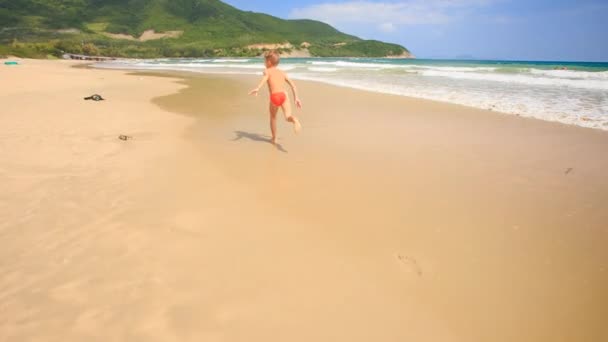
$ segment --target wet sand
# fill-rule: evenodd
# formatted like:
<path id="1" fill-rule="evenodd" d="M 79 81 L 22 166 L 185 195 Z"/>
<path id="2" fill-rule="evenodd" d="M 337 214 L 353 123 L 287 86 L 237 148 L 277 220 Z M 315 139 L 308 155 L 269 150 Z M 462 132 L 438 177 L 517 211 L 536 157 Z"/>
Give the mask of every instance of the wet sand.
<path id="1" fill-rule="evenodd" d="M 8 185 L 0 195 L 0 274 L 0 335 L 11 341 L 429 341 L 602 341 L 608 339 L 604 318 L 608 316 L 608 184 L 607 133 L 599 131 L 493 113 L 470 108 L 298 81 L 305 108 L 299 114 L 305 130 L 297 137 L 285 121 L 279 124 L 280 147 L 270 145 L 266 94 L 257 98 L 244 96 L 258 79 L 246 77 L 187 76 L 158 77 L 150 74 L 127 75 L 120 71 L 74 69 L 64 62 L 25 61 L 21 69 L 0 70 L 1 90 L 0 183 Z M 109 99 L 95 104 L 80 99 L 97 91 Z M 116 139 L 120 133 L 134 136 L 126 142 Z"/>

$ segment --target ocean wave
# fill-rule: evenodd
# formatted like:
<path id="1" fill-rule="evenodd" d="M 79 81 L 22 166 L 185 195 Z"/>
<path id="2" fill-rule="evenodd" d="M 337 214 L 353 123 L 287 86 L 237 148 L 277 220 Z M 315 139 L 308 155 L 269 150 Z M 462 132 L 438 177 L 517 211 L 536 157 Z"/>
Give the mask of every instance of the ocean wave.
<path id="1" fill-rule="evenodd" d="M 310 64 L 315 65 L 325 65 L 341 67 L 352 68 L 378 69 L 391 69 L 403 67 L 400 65 L 394 65 L 374 63 L 361 63 L 357 62 L 339 61 L 311 61 Z"/>
<path id="2" fill-rule="evenodd" d="M 308 67 L 307 70 L 315 72 L 334 72 L 340 70 L 339 68 L 323 67 Z"/>
<path id="3" fill-rule="evenodd" d="M 535 65 L 531 62 L 515 64 L 487 63 L 441 63 L 378 61 L 372 59 L 316 60 L 285 60 L 279 68 L 289 72 L 292 78 L 311 80 L 341 86 L 397 95 L 414 97 L 446 102 L 569 124 L 608 130 L 608 69 L 595 66 L 574 66 L 569 70 L 555 70 L 546 65 Z M 126 60 L 98 63 L 96 67 L 144 70 L 167 70 L 184 71 L 205 74 L 227 74 L 260 75 L 264 67 L 260 61 L 253 59 L 165 59 L 161 60 Z"/>
<path id="4" fill-rule="evenodd" d="M 236 71 L 227 70 L 221 67 L 215 68 L 211 67 L 203 68 L 197 68 L 187 64 L 164 64 L 148 65 L 126 64 L 117 64 L 102 63 L 93 65 L 97 68 L 108 69 L 139 70 L 179 71 L 202 74 L 220 74 L 243 75 L 262 75 L 260 68 L 257 72 L 252 68 L 235 68 L 240 70 Z"/>
<path id="5" fill-rule="evenodd" d="M 497 68 L 491 67 L 458 67 L 436 66 L 429 66 L 415 65 L 411 65 L 412 69 L 425 70 L 431 70 L 447 72 L 485 72 L 483 73 L 493 72 L 497 71 Z"/>
<path id="6" fill-rule="evenodd" d="M 246 63 L 252 61 L 249 59 L 236 59 L 222 58 L 218 58 L 220 59 L 215 59 L 211 61 L 214 63 Z"/>
<path id="7" fill-rule="evenodd" d="M 428 70 L 433 70 L 449 72 L 451 71 L 456 72 L 492 72 L 498 69 L 495 67 L 470 67 L 434 66 L 415 64 L 399 64 L 377 63 L 354 62 L 344 61 L 313 61 L 309 64 L 316 65 L 322 65 L 346 68 L 379 69 L 405 69 Z"/>
<path id="8" fill-rule="evenodd" d="M 576 96 L 564 96 L 572 93 L 565 90 L 554 92 L 546 92 L 539 88 L 526 90 L 522 89 L 518 92 L 494 92 L 488 89 L 481 88 L 476 90 L 466 88 L 456 89 L 435 84 L 422 85 L 418 84 L 401 84 L 397 82 L 392 84 L 376 79 L 361 79 L 357 80 L 332 77 L 311 73 L 292 74 L 292 78 L 320 82 L 338 86 L 388 94 L 412 97 L 457 104 L 509 114 L 535 118 L 547 121 L 551 121 L 608 131 L 608 100 L 601 104 L 590 104 L 584 97 L 585 90 L 578 90 Z"/>
<path id="9" fill-rule="evenodd" d="M 195 63 L 201 64 L 206 63 L 213 62 L 213 59 L 195 59 L 173 58 L 162 58 L 158 59 L 152 59 L 154 60 L 146 59 L 133 59 L 125 60 L 111 61 L 106 63 L 137 63 L 158 64 L 197 64 Z"/>
<path id="10" fill-rule="evenodd" d="M 548 86 L 570 87 L 593 90 L 608 90 L 608 82 L 599 80 L 581 80 L 558 78 L 544 77 L 540 77 L 522 74 L 478 73 L 454 72 L 448 72 L 431 70 L 421 72 L 422 76 L 437 77 L 442 77 L 454 79 L 499 82 L 525 85 Z"/>
<path id="11" fill-rule="evenodd" d="M 169 63 L 162 64 L 140 63 L 130 64 L 137 67 L 152 68 L 181 68 L 204 69 L 243 69 L 254 69 L 263 70 L 264 68 L 262 65 L 256 64 L 245 65 L 241 64 L 227 64 L 213 63 L 215 64 L 207 63 L 177 63 L 167 64 Z"/>
<path id="12" fill-rule="evenodd" d="M 528 70 L 531 74 L 550 77 L 556 78 L 571 79 L 601 80 L 605 80 L 608 81 L 608 72 L 606 71 L 593 72 L 589 71 L 567 70 L 555 70 L 533 69 Z"/>

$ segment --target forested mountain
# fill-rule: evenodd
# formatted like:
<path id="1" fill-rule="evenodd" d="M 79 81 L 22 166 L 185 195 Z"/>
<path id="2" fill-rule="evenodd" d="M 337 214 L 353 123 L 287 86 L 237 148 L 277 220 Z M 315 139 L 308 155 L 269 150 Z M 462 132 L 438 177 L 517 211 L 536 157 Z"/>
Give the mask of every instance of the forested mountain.
<path id="1" fill-rule="evenodd" d="M 218 0 L 0 0 L 0 54 L 12 54 L 33 57 L 44 57 L 48 55 L 59 55 L 64 52 L 123 57 L 162 57 L 241 56 L 258 56 L 264 48 L 276 46 L 285 54 L 323 56 L 368 56 L 379 57 L 400 55 L 407 56 L 408 52 L 403 46 L 375 41 L 368 41 L 343 33 L 324 23 L 311 20 L 285 20 L 265 14 L 242 11 Z"/>

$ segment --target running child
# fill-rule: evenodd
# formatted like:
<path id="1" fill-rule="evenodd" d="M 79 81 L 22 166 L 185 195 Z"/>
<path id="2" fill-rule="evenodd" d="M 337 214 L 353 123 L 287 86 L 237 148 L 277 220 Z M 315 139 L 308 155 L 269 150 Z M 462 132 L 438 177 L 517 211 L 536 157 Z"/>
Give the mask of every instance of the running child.
<path id="1" fill-rule="evenodd" d="M 279 107 L 281 108 L 287 121 L 293 124 L 294 130 L 297 134 L 301 129 L 301 125 L 298 119 L 292 115 L 292 110 L 288 95 L 284 88 L 286 82 L 291 88 L 297 108 L 302 108 L 302 104 L 297 94 L 297 89 L 293 81 L 288 77 L 286 73 L 278 69 L 280 58 L 279 53 L 273 50 L 268 52 L 264 55 L 266 68 L 264 72 L 264 77 L 256 88 L 249 92 L 249 95 L 258 95 L 261 87 L 267 82 L 270 94 L 269 112 L 270 110 L 270 124 L 272 135 L 272 143 L 277 143 L 276 126 L 276 118 Z"/>

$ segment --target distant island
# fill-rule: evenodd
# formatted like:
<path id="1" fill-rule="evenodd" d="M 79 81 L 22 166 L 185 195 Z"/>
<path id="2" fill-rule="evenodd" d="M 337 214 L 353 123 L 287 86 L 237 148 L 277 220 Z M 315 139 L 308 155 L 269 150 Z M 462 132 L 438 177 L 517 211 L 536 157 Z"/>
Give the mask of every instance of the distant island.
<path id="1" fill-rule="evenodd" d="M 286 20 L 260 13 L 243 11 L 217 0 L 67 0 L 63 1 L 47 0 L 0 0 L 0 55 L 10 55 L 33 58 L 53 58 L 68 54 L 79 54 L 91 56 L 109 56 L 123 58 L 196 57 L 258 57 L 267 49 L 278 49 L 284 57 L 371 57 L 414 58 L 412 54 L 403 46 L 372 40 L 365 40 L 341 32 L 327 24 L 312 20 Z"/>

